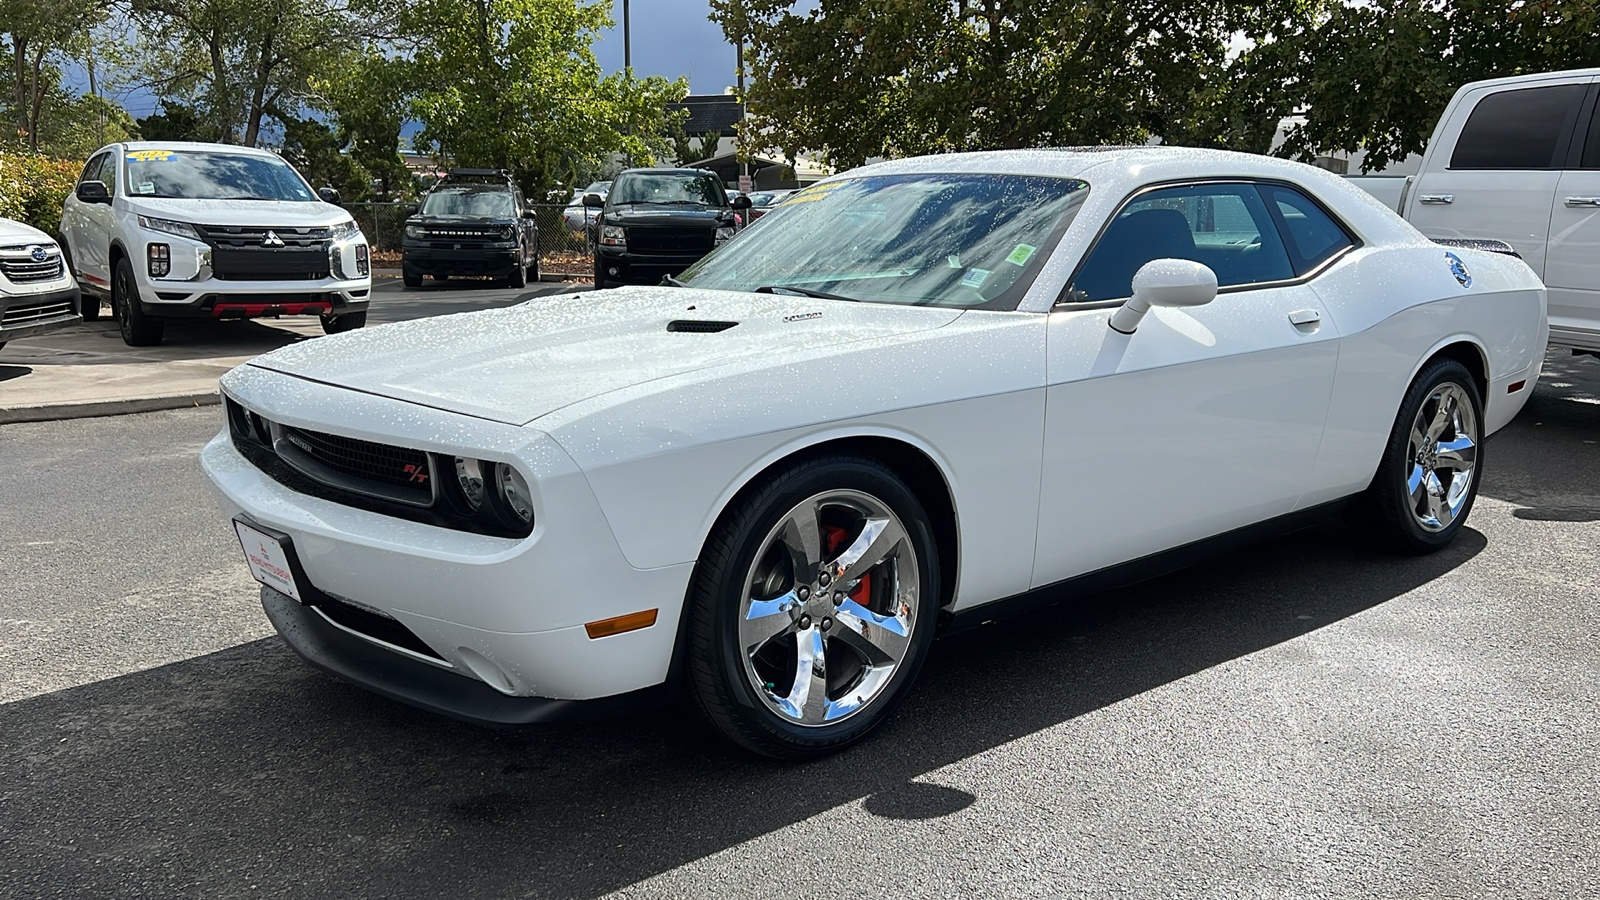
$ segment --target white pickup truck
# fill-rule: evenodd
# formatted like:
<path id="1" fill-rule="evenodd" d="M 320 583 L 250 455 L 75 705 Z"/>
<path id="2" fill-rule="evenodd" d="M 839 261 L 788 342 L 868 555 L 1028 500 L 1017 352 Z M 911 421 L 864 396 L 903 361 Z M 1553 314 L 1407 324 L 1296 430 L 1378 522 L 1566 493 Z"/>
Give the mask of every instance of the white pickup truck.
<path id="1" fill-rule="evenodd" d="M 1497 79 L 1467 84 L 1456 92 L 1435 128 L 1416 176 L 1355 176 L 1350 179 L 1395 209 L 1425 235 L 1435 239 L 1484 239 L 1506 242 L 1546 281 L 1551 344 L 1600 356 L 1600 111 L 1595 110 L 1600 88 L 1600 68 Z"/>

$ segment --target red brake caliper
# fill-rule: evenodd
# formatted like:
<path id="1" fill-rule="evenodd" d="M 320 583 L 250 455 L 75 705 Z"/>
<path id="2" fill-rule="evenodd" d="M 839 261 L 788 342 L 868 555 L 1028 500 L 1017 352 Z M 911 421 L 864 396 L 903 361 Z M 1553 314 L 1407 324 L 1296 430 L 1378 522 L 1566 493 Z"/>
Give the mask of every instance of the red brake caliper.
<path id="1" fill-rule="evenodd" d="M 848 537 L 848 532 L 843 528 L 832 525 L 823 525 L 823 535 L 826 545 L 826 552 L 831 557 L 838 552 L 840 547 Z M 863 577 L 857 587 L 847 596 L 867 610 L 871 608 L 871 586 L 869 577 Z"/>

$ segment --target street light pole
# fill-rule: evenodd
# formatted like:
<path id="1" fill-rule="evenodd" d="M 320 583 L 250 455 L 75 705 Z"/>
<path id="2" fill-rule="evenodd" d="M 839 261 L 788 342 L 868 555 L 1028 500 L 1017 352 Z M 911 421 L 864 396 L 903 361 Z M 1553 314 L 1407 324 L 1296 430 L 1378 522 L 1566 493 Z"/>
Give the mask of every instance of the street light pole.
<path id="1" fill-rule="evenodd" d="M 629 0 L 623 0 L 624 57 L 625 69 L 631 79 L 631 40 L 629 18 Z"/>

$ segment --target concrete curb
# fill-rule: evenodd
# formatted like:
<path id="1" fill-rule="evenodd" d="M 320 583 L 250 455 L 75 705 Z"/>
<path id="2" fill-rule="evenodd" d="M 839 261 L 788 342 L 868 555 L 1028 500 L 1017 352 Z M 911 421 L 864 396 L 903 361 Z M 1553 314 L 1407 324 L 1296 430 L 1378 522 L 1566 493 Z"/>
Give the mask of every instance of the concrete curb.
<path id="1" fill-rule="evenodd" d="M 156 411 L 217 405 L 220 401 L 220 391 L 213 390 L 208 392 L 201 392 L 78 402 L 56 403 L 0 408 L 0 425 L 16 423 L 53 421 L 130 414 Z"/>

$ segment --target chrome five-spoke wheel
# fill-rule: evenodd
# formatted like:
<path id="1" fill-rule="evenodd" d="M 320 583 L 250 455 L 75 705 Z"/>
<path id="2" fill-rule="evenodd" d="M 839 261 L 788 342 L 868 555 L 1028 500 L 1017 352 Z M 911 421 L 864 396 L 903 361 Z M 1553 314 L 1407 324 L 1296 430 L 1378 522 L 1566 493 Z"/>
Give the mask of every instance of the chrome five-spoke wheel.
<path id="1" fill-rule="evenodd" d="M 691 591 L 686 662 L 698 707 L 725 736 L 749 749 L 778 758 L 801 759 L 834 752 L 860 739 L 889 716 L 915 677 L 932 641 L 940 595 L 939 560 L 933 527 L 920 499 L 897 474 L 877 459 L 840 454 L 811 458 L 766 475 L 747 487 L 719 520 L 698 561 Z"/>
<path id="2" fill-rule="evenodd" d="M 1431 391 L 1419 409 L 1409 435 L 1408 455 L 1412 465 L 1407 480 L 1408 505 L 1417 523 L 1426 531 L 1436 533 L 1448 528 L 1461 514 L 1474 482 L 1479 435 L 1477 416 L 1472 402 L 1464 387 L 1452 382 L 1442 382 Z"/>
<path id="3" fill-rule="evenodd" d="M 813 495 L 790 509 L 768 533 L 751 566 L 738 629 L 745 676 L 759 699 L 782 719 L 803 726 L 824 726 L 860 712 L 884 690 L 905 658 L 918 620 L 920 582 L 917 556 L 902 521 L 881 500 L 860 491 L 835 490 Z"/>

